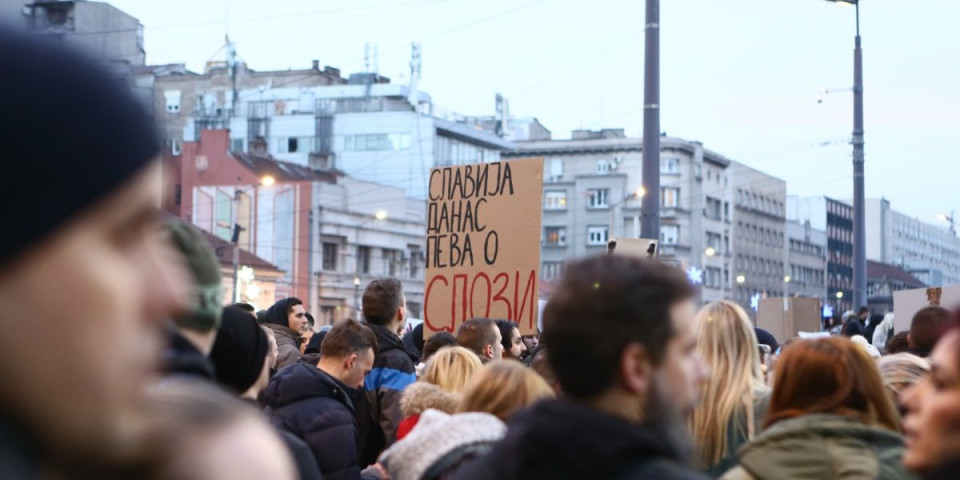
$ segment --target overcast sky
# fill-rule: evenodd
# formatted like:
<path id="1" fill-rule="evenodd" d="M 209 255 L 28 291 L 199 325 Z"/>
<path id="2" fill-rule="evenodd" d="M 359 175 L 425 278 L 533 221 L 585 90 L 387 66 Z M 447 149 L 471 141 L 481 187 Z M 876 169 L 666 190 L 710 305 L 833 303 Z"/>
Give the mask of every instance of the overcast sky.
<path id="1" fill-rule="evenodd" d="M 397 82 L 407 82 L 411 41 L 422 42 L 422 86 L 438 105 L 467 114 L 493 114 L 495 93 L 503 93 L 511 102 L 511 114 L 536 117 L 559 138 L 568 138 L 571 128 L 624 128 L 638 138 L 642 129 L 642 102 L 644 2 L 640 0 L 274 0 L 266 3 L 260 0 L 111 0 L 115 6 L 139 18 L 144 25 L 148 63 L 184 63 L 200 72 L 206 60 L 224 58 L 219 50 L 227 33 L 236 41 L 239 55 L 254 70 L 308 68 L 312 59 L 342 69 L 344 74 L 364 69 L 364 43 L 379 47 L 379 72 Z M 662 129 L 669 135 L 702 142 L 707 148 L 786 180 L 789 193 L 852 198 L 852 171 L 849 138 L 852 127 L 852 95 L 848 92 L 831 93 L 818 105 L 818 91 L 823 88 L 843 89 L 851 87 L 854 8 L 821 0 L 665 0 L 661 1 Z M 960 1 L 863 0 L 861 8 L 865 88 L 866 190 L 869 197 L 886 196 L 896 209 L 934 224 L 938 213 L 960 208 L 956 140 L 960 135 L 960 28 Z"/>

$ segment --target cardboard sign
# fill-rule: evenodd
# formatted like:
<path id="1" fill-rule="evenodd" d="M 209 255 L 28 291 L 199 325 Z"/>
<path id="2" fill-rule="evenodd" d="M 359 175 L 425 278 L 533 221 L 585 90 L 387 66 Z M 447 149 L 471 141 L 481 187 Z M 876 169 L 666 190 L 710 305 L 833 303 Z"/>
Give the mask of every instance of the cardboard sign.
<path id="1" fill-rule="evenodd" d="M 512 320 L 518 322 L 522 335 L 535 334 L 538 324 L 538 304 L 542 198 L 543 158 L 437 168 L 430 172 L 426 240 L 426 271 L 423 315 L 425 337 L 443 330 L 455 334 L 463 322 L 475 317 Z"/>
<path id="2" fill-rule="evenodd" d="M 655 258 L 656 252 L 658 241 L 657 240 L 638 238 L 640 239 L 616 237 L 608 243 L 608 252 L 612 254 L 619 254 L 645 258 Z"/>
<path id="3" fill-rule="evenodd" d="M 928 306 L 941 306 L 950 310 L 960 307 L 960 285 L 933 287 L 897 291 L 893 292 L 894 308 L 894 331 L 898 333 L 904 331 L 909 331 L 913 316 L 921 309 Z"/>
<path id="4" fill-rule="evenodd" d="M 766 298 L 760 300 L 757 312 L 757 326 L 768 331 L 781 343 L 798 336 L 800 332 L 817 332 L 821 331 L 820 314 L 820 300 L 815 298 L 793 297 L 788 299 L 780 298 Z"/>

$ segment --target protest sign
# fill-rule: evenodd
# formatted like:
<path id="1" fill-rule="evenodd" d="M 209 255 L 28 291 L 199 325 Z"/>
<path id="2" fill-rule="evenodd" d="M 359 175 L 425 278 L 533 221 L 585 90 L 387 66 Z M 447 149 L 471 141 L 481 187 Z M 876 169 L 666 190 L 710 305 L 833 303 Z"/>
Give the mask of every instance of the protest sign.
<path id="1" fill-rule="evenodd" d="M 455 333 L 463 322 L 475 317 L 507 319 L 517 322 L 523 335 L 535 334 L 538 324 L 538 308 L 543 166 L 543 158 L 436 168 L 430 172 L 427 219 L 424 309 L 425 337 L 441 331 Z"/>
<path id="2" fill-rule="evenodd" d="M 893 292 L 894 320 L 894 326 L 895 332 L 909 331 L 912 318 L 920 309 L 929 306 L 941 306 L 950 310 L 960 307 L 960 284 L 952 286 L 921 288 Z"/>
<path id="3" fill-rule="evenodd" d="M 639 238 L 626 238 L 616 237 L 608 244 L 608 252 L 612 254 L 625 255 L 644 258 L 651 258 L 655 257 L 658 242 L 656 240 Z"/>
<path id="4" fill-rule="evenodd" d="M 820 300 L 816 298 L 794 297 L 790 298 L 770 298 L 760 299 L 757 316 L 757 326 L 768 331 L 781 343 L 798 336 L 800 332 L 817 332 L 821 331 L 820 308 Z"/>

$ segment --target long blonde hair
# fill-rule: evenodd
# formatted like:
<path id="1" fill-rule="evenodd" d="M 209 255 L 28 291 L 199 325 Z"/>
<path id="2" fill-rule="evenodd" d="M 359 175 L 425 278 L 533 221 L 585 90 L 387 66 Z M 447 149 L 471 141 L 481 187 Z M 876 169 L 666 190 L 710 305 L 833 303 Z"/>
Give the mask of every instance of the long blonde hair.
<path id="1" fill-rule="evenodd" d="M 475 372 L 481 369 L 482 364 L 478 356 L 466 348 L 457 346 L 443 348 L 433 355 L 428 361 L 420 380 L 436 385 L 448 393 L 458 393 L 463 390 Z"/>
<path id="2" fill-rule="evenodd" d="M 474 376 L 463 393 L 459 409 L 460 412 L 483 412 L 493 414 L 503 421 L 519 410 L 541 399 L 555 397 L 555 392 L 538 373 L 518 362 L 501 360 L 488 363 Z"/>
<path id="3" fill-rule="evenodd" d="M 711 368 L 711 374 L 704 388 L 700 403 L 695 407 L 691 420 L 692 432 L 699 449 L 699 461 L 704 468 L 712 467 L 728 455 L 731 448 L 727 443 L 727 430 L 737 414 L 745 414 L 746 424 L 745 438 L 751 439 L 758 429 L 754 417 L 754 399 L 756 393 L 768 390 L 764 383 L 755 331 L 745 311 L 736 304 L 728 301 L 717 301 L 704 306 L 697 314 L 697 350 Z M 743 428 L 740 424 L 734 428 Z"/>

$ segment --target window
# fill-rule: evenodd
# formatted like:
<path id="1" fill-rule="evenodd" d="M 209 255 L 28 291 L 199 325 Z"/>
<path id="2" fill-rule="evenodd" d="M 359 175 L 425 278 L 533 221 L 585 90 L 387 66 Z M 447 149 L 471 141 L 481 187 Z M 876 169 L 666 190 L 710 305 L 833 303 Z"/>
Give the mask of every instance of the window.
<path id="1" fill-rule="evenodd" d="M 395 134 L 374 134 L 346 135 L 344 138 L 344 150 L 361 152 L 368 151 L 396 151 L 408 149 L 410 146 L 410 134 L 406 133 L 399 133 Z"/>
<path id="2" fill-rule="evenodd" d="M 169 113 L 179 113 L 181 108 L 181 95 L 179 90 L 173 90 L 169 91 L 165 91 L 164 94 L 166 106 L 166 111 Z"/>
<path id="3" fill-rule="evenodd" d="M 665 187 L 661 189 L 661 206 L 664 208 L 677 208 L 679 205 L 679 195 L 680 191 L 679 188 L 671 187 Z"/>
<path id="4" fill-rule="evenodd" d="M 326 271 L 336 271 L 338 262 L 338 244 L 334 243 L 324 242 L 322 244 L 322 269 Z"/>
<path id="5" fill-rule="evenodd" d="M 409 268 L 410 278 L 414 279 L 418 278 L 420 270 L 420 265 L 423 260 L 423 253 L 418 245 L 408 245 L 408 247 L 410 258 L 409 262 L 410 270 Z"/>
<path id="6" fill-rule="evenodd" d="M 705 201 L 704 215 L 709 218 L 716 219 L 721 219 L 722 202 L 718 199 L 713 198 L 708 196 Z"/>
<path id="7" fill-rule="evenodd" d="M 337 307 L 333 306 L 325 305 L 320 306 L 320 316 L 319 323 L 327 325 L 331 325 L 336 322 L 336 313 Z"/>
<path id="8" fill-rule="evenodd" d="M 402 264 L 402 255 L 401 251 L 393 249 L 383 249 L 384 270 L 388 276 L 393 277 L 397 275 L 398 266 Z"/>
<path id="9" fill-rule="evenodd" d="M 542 266 L 541 277 L 543 280 L 552 281 L 559 279 L 563 266 L 562 262 L 544 262 Z"/>
<path id="10" fill-rule="evenodd" d="M 215 214 L 215 234 L 222 239 L 229 241 L 232 236 L 232 200 L 229 194 L 222 191 L 218 191 L 216 197 L 214 208 Z"/>
<path id="11" fill-rule="evenodd" d="M 608 173 L 612 170 L 610 161 L 605 160 L 599 160 L 597 163 L 597 174 L 604 174 Z"/>
<path id="12" fill-rule="evenodd" d="M 230 150 L 234 152 L 244 152 L 244 140 L 241 138 L 234 138 L 236 139 L 231 139 L 231 143 Z"/>
<path id="13" fill-rule="evenodd" d="M 171 155 L 175 156 L 179 156 L 182 152 L 181 147 L 181 141 L 177 139 L 168 139 L 168 144 Z"/>
<path id="14" fill-rule="evenodd" d="M 722 273 L 720 268 L 709 267 L 704 270 L 703 285 L 709 288 L 721 288 L 721 281 Z"/>
<path id="15" fill-rule="evenodd" d="M 565 237 L 566 231 L 566 227 L 544 227 L 544 244 L 551 246 L 564 246 L 566 241 Z"/>
<path id="16" fill-rule="evenodd" d="M 563 175 L 563 163 L 562 159 L 555 158 L 551 160 L 550 165 L 550 176 L 552 180 L 559 180 Z"/>
<path id="17" fill-rule="evenodd" d="M 678 243 L 679 239 L 679 225 L 661 225 L 661 243 L 667 245 L 674 245 Z"/>
<path id="18" fill-rule="evenodd" d="M 707 247 L 712 247 L 718 255 L 723 252 L 721 244 L 722 240 L 722 236 L 718 233 L 706 232 L 706 243 Z"/>
<path id="19" fill-rule="evenodd" d="M 562 191 L 547 191 L 544 195 L 544 210 L 562 210 L 567 208 L 567 199 L 566 192 Z"/>
<path id="20" fill-rule="evenodd" d="M 679 161 L 674 158 L 661 158 L 661 173 L 670 174 L 680 174 L 679 165 Z"/>
<path id="21" fill-rule="evenodd" d="M 292 153 L 296 153 L 298 150 L 299 145 L 298 138 L 294 137 L 291 137 L 287 139 L 287 152 Z"/>
<path id="22" fill-rule="evenodd" d="M 608 227 L 604 226 L 600 227 L 599 226 L 595 227 L 588 227 L 588 239 L 587 244 L 596 246 L 597 245 L 607 245 L 608 237 Z"/>
<path id="23" fill-rule="evenodd" d="M 588 191 L 590 196 L 588 207 L 591 208 L 608 208 L 609 206 L 607 202 L 608 200 L 608 189 L 593 189 Z"/>
<path id="24" fill-rule="evenodd" d="M 359 273 L 370 274 L 371 248 L 366 246 L 357 246 L 357 254 L 358 269 Z"/>

